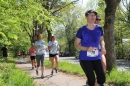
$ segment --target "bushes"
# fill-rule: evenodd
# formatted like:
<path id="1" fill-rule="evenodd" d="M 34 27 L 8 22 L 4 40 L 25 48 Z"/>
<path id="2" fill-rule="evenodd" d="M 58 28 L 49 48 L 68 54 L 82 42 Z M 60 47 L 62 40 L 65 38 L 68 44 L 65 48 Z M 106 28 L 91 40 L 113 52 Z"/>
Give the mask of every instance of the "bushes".
<path id="1" fill-rule="evenodd" d="M 3 86 L 35 86 L 35 84 L 34 84 L 32 79 L 27 75 L 28 74 L 24 72 L 19 69 L 16 68 L 14 63 L 8 63 L 2 62 L 4 63 L 0 63 L 0 85 Z"/>

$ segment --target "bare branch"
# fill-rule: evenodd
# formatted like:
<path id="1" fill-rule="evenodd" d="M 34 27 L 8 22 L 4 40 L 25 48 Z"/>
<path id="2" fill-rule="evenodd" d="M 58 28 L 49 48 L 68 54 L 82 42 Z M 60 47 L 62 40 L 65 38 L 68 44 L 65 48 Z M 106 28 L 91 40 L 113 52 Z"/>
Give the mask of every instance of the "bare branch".
<path id="1" fill-rule="evenodd" d="M 56 12 L 61 10 L 66 7 L 80 0 L 75 0 L 77 1 L 73 1 L 66 5 L 65 5 L 62 7 L 58 9 L 51 13 L 52 14 L 56 13 Z"/>
<path id="2" fill-rule="evenodd" d="M 30 27 L 28 23 L 28 28 L 30 32 L 31 33 L 32 33 L 32 29 Z M 31 34 L 30 33 L 30 35 L 31 35 Z"/>
<path id="3" fill-rule="evenodd" d="M 52 4 L 51 4 L 50 8 L 51 10 L 54 6 L 58 1 L 59 0 L 53 0 Z"/>
<path id="4" fill-rule="evenodd" d="M 129 8 L 127 8 L 128 2 L 127 4 L 127 0 L 125 1 L 126 0 L 122 0 L 123 5 L 126 10 L 129 11 Z"/>
<path id="5" fill-rule="evenodd" d="M 29 36 L 30 38 L 31 36 L 31 34 L 30 34 L 25 26 L 23 26 L 25 30 Z"/>
<path id="6" fill-rule="evenodd" d="M 120 10 L 127 16 L 128 16 L 126 12 L 125 12 L 121 6 L 119 6 Z"/>

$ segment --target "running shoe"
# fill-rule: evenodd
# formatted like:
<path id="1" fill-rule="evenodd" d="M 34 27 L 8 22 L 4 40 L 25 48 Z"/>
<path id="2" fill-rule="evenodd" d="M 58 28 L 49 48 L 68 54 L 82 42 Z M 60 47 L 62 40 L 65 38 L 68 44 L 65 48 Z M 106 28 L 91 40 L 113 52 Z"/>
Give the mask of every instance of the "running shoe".
<path id="1" fill-rule="evenodd" d="M 52 70 L 51 74 L 52 76 L 54 72 Z"/>
<path id="2" fill-rule="evenodd" d="M 55 72 L 58 73 L 58 69 L 56 68 L 55 67 Z"/>
<path id="3" fill-rule="evenodd" d="M 36 64 L 35 67 L 36 69 Z"/>
<path id="4" fill-rule="evenodd" d="M 35 69 L 34 68 L 33 66 L 31 70 Z"/>
<path id="5" fill-rule="evenodd" d="M 101 85 L 99 86 L 106 86 L 103 84 Z"/>
<path id="6" fill-rule="evenodd" d="M 41 78 L 44 78 L 44 75 L 42 73 Z"/>
<path id="7" fill-rule="evenodd" d="M 86 82 L 86 86 L 89 86 L 87 80 Z"/>
<path id="8" fill-rule="evenodd" d="M 36 75 L 38 75 L 38 70 L 36 70 Z"/>

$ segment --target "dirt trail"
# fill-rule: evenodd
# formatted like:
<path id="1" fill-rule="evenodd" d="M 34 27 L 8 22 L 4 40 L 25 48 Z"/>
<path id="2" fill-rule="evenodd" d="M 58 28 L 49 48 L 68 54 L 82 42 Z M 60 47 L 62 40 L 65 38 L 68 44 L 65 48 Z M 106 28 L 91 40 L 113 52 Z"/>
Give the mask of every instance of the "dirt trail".
<path id="1" fill-rule="evenodd" d="M 85 77 L 79 77 L 75 75 L 71 75 L 58 71 L 60 72 L 56 74 L 55 72 L 53 76 L 50 75 L 51 69 L 45 68 L 45 73 L 44 71 L 45 78 L 43 79 L 41 79 L 40 75 L 41 75 L 40 73 L 38 77 L 36 74 L 35 69 L 33 70 L 31 70 L 31 64 L 28 62 L 26 61 L 29 61 L 28 58 L 26 58 L 23 60 L 24 59 L 17 60 L 16 65 L 16 67 L 20 68 L 21 70 L 26 71 L 30 73 L 30 77 L 34 79 L 34 84 L 35 82 L 36 86 L 87 86 L 85 85 L 86 79 Z M 41 72 L 39 68 L 39 73 Z"/>

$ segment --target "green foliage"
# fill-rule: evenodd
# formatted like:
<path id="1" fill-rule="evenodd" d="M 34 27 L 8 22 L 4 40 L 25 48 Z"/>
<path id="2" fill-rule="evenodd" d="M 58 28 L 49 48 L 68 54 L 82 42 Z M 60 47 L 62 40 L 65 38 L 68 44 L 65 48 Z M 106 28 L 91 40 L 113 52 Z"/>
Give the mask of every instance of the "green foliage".
<path id="1" fill-rule="evenodd" d="M 31 82 L 33 82 L 31 78 L 30 80 L 30 78 L 27 74 L 29 73 L 25 74 L 24 72 L 20 72 L 22 71 L 18 69 L 14 70 L 13 70 L 11 74 L 8 76 L 10 76 L 7 83 L 8 83 L 9 86 L 15 86 L 13 85 L 20 86 L 35 86 L 34 83 Z M 15 75 L 17 76 L 14 76 Z M 24 80 L 23 81 L 23 79 L 24 79 Z"/>
<path id="2" fill-rule="evenodd" d="M 2 32 L 0 32 L 0 44 L 7 43 L 7 39 L 6 35 Z"/>
<path id="3" fill-rule="evenodd" d="M 100 25 L 103 26 L 105 22 L 105 12 L 104 12 L 106 5 L 105 6 L 105 1 L 103 0 L 98 0 L 98 2 L 96 10 L 101 19 Z"/>
<path id="4" fill-rule="evenodd" d="M 18 38 L 16 34 L 8 33 L 8 37 L 13 39 L 17 40 Z"/>
<path id="5" fill-rule="evenodd" d="M 126 41 L 124 44 L 122 39 L 130 39 L 130 35 L 129 34 L 130 30 L 128 28 L 130 27 L 129 24 L 128 16 L 127 14 L 126 16 L 127 12 L 129 13 L 129 11 L 126 11 L 122 10 L 123 7 L 125 10 L 125 6 L 124 8 L 122 4 L 121 2 L 116 11 L 116 15 L 115 28 L 115 45 L 117 58 L 127 58 L 129 54 L 128 52 L 129 48 L 129 42 L 126 43 Z M 127 6 L 130 4 L 126 1 L 124 0 L 124 2 L 126 2 L 126 6 Z"/>
<path id="6" fill-rule="evenodd" d="M 106 74 L 107 80 L 106 78 L 107 82 L 107 83 L 112 84 L 114 84 L 114 86 L 129 86 L 130 84 L 130 72 L 128 71 L 118 71 L 117 69 L 113 69 L 111 72 Z"/>
<path id="7" fill-rule="evenodd" d="M 121 1 L 120 5 L 117 7 L 116 14 L 116 19 L 114 24 L 114 28 L 115 42 L 116 55 L 117 59 L 122 59 L 127 57 L 129 53 L 128 54 L 129 45 L 127 43 L 123 43 L 122 39 L 129 39 L 130 37 L 129 32 L 130 34 L 129 26 L 130 28 L 130 26 L 128 22 L 128 14 L 126 17 L 126 13 L 127 15 L 129 11 L 128 10 L 124 11 L 124 9 L 126 9 L 129 4 L 126 0 L 122 1 L 126 3 L 125 5 L 126 7 L 123 6 Z M 105 22 L 105 13 L 104 11 L 106 6 L 104 0 L 98 0 L 98 6 L 96 10 L 101 18 L 101 25 L 103 26 Z"/>
<path id="8" fill-rule="evenodd" d="M 63 14 L 62 21 L 59 22 L 57 26 L 58 29 L 55 31 L 54 30 L 54 34 L 55 34 L 57 38 L 60 38 L 59 43 L 60 46 L 63 52 L 64 49 L 64 51 L 68 51 L 71 55 L 74 55 L 76 51 L 75 47 L 74 49 L 74 44 L 75 36 L 77 32 L 78 29 L 85 24 L 84 11 L 81 11 L 84 9 L 81 7 L 77 4 L 78 5 L 72 5 L 66 8 L 68 8 L 68 9 L 61 12 L 62 16 Z M 61 40 L 63 41 L 60 41 Z"/>
<path id="9" fill-rule="evenodd" d="M 29 74 L 22 71 L 21 70 L 16 68 L 15 65 L 15 61 L 11 60 L 10 59 L 7 63 L 1 60 L 0 61 L 0 85 L 3 86 L 35 86 L 35 84 L 34 84 L 32 79 L 26 74 Z"/>
<path id="10" fill-rule="evenodd" d="M 5 36 L 7 40 L 5 40 L 11 44 L 13 42 L 9 39 L 17 40 L 19 36 L 19 34 L 20 34 L 24 33 L 20 31 L 23 31 L 29 33 L 29 34 L 25 36 L 27 36 L 31 35 L 33 30 L 34 30 L 34 21 L 38 21 L 39 24 L 46 23 L 47 23 L 46 25 L 44 24 L 46 27 L 48 24 L 47 22 L 51 20 L 52 17 L 51 17 L 49 13 L 42 5 L 43 4 L 30 0 L 32 1 L 22 1 L 6 0 L 1 0 L 0 6 L 0 10 L 3 12 L 0 13 L 1 17 L 0 15 L 0 19 L 2 22 L 0 24 L 0 32 L 6 34 L 3 36 Z M 0 40 L 1 43 L 3 43 L 3 40 Z"/>

